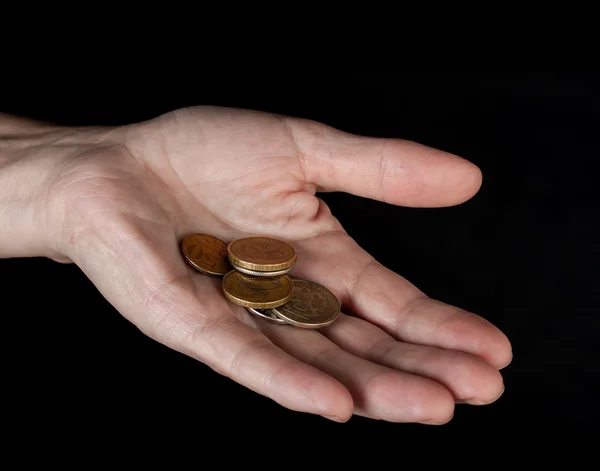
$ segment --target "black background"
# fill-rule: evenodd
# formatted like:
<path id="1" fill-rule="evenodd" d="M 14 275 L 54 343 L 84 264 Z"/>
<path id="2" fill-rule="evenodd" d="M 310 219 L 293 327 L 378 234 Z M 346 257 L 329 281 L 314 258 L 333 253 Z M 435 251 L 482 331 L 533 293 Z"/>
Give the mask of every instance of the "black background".
<path id="1" fill-rule="evenodd" d="M 342 194 L 323 195 L 350 234 L 378 259 L 413 282 L 431 296 L 481 314 L 502 329 L 513 343 L 514 361 L 503 373 L 507 390 L 496 404 L 480 407 L 459 405 L 453 421 L 442 427 L 387 423 L 356 417 L 344 425 L 287 410 L 217 374 L 206 367 L 147 338 L 113 309 L 74 265 L 63 265 L 44 259 L 9 259 L 0 261 L 5 364 L 3 383 L 9 407 L 19 415 L 14 427 L 51 430 L 57 422 L 85 434 L 105 423 L 122 430 L 145 428 L 163 434 L 189 426 L 198 430 L 221 430 L 230 424 L 234 435 L 255 433 L 256 426 L 276 430 L 315 426 L 324 433 L 385 432 L 396 436 L 421 435 L 464 436 L 465 431 L 486 435 L 502 430 L 585 430 L 600 418 L 598 375 L 599 298 L 598 135 L 600 104 L 600 83 L 598 75 L 531 73 L 354 73 L 307 78 L 236 73 L 218 76 L 206 73 L 168 79 L 119 73 L 100 79 L 79 75 L 9 88 L 0 102 L 0 110 L 73 125 L 127 123 L 147 119 L 182 106 L 209 104 L 257 109 L 313 119 L 358 134 L 410 139 L 463 156 L 480 166 L 485 179 L 480 193 L 464 205 L 445 209 L 406 209 Z M 390 240 L 402 249 L 387 251 Z"/>

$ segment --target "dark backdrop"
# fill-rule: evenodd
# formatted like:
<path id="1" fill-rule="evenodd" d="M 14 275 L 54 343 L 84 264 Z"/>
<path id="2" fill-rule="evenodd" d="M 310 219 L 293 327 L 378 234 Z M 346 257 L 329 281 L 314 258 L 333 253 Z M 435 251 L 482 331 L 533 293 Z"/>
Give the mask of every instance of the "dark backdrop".
<path id="1" fill-rule="evenodd" d="M 280 75 L 230 74 L 159 77 L 122 71 L 102 78 L 87 74 L 12 86 L 0 99 L 0 110 L 68 124 L 117 124 L 146 119 L 182 106 L 205 104 L 250 108 L 315 119 L 347 131 L 368 135 L 406 138 L 461 155 L 479 165 L 485 178 L 481 192 L 467 204 L 447 209 L 405 209 L 342 194 L 323 196 L 347 229 L 369 252 L 431 295 L 482 315 L 505 331 L 513 343 L 514 362 L 503 372 L 507 391 L 496 404 L 483 407 L 459 406 L 452 422 L 442 427 L 392 424 L 356 418 L 343 425 L 289 411 L 213 372 L 208 368 L 145 337 L 109 305 L 75 266 L 62 265 L 43 259 L 1 260 L 2 314 L 6 364 L 2 384 L 10 399 L 6 404 L 20 415 L 14 426 L 51 431 L 58 422 L 84 434 L 104 424 L 123 430 L 142 426 L 161 433 L 190 426 L 200 432 L 230 424 L 235 435 L 257 434 L 255 426 L 276 431 L 282 427 L 317 427 L 324 432 L 391 432 L 395 436 L 423 434 L 462 436 L 467 431 L 488 434 L 503 430 L 541 431 L 556 427 L 587 428 L 600 418 L 598 373 L 599 250 L 597 148 L 600 102 L 599 76 L 537 73 L 519 74 L 464 73 L 384 74 L 371 73 L 327 75 L 321 78 Z M 388 252 L 389 241 L 402 249 Z"/>

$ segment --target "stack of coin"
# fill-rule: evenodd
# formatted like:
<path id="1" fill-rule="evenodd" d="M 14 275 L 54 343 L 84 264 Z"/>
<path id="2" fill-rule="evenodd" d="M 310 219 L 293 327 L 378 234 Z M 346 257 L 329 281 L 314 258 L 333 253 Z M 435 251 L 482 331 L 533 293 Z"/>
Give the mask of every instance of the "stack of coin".
<path id="1" fill-rule="evenodd" d="M 340 312 L 340 304 L 334 294 L 324 287 L 314 282 L 290 277 L 287 273 L 292 269 L 297 259 L 295 249 L 289 244 L 277 239 L 266 237 L 247 237 L 236 240 L 228 244 L 207 234 L 192 234 L 185 237 L 182 242 L 182 252 L 187 262 L 198 271 L 207 275 L 223 276 L 222 285 L 223 293 L 228 300 L 245 308 L 254 315 L 273 322 L 297 327 L 314 329 L 330 325 L 336 320 Z"/>

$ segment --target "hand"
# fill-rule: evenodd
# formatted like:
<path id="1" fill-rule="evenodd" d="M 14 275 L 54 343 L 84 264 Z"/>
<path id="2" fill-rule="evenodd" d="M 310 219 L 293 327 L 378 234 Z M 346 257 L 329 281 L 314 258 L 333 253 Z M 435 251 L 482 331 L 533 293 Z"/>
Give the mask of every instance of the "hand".
<path id="1" fill-rule="evenodd" d="M 76 263 L 114 307 L 148 336 L 200 361 L 217 371 L 291 409 L 345 421 L 355 414 L 389 421 L 440 424 L 452 419 L 455 402 L 486 404 L 498 399 L 504 389 L 500 369 L 511 361 L 511 347 L 505 335 L 481 317 L 427 297 L 422 291 L 375 260 L 352 240 L 316 193 L 339 190 L 397 205 L 439 207 L 459 204 L 476 194 L 482 181 L 477 167 L 458 157 L 411 142 L 353 136 L 315 122 L 241 110 L 203 107 L 177 110 L 147 122 L 124 127 L 77 129 L 47 126 L 23 120 L 18 125 L 0 124 L 0 134 L 4 136 L 4 168 L 0 157 L 0 184 L 35 164 L 40 179 L 35 195 L 25 199 L 30 216 L 23 218 L 36 224 L 0 239 L 0 252 L 13 255 L 44 255 L 59 261 Z M 228 302 L 221 293 L 220 280 L 197 273 L 184 262 L 179 250 L 180 237 L 191 232 L 209 233 L 227 242 L 253 233 L 285 239 L 296 247 L 299 261 L 291 274 L 323 284 L 339 297 L 345 313 L 332 326 L 316 331 L 271 324 Z M 27 238 L 30 233 L 43 234 L 35 243 Z M 8 242 L 10 236 L 25 243 Z"/>

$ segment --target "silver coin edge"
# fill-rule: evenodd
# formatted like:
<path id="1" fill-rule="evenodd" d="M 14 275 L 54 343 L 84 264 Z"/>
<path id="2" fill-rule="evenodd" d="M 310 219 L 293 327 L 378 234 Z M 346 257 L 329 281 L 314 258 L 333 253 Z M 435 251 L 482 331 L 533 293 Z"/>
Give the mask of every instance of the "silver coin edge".
<path id="1" fill-rule="evenodd" d="M 272 317 L 260 312 L 260 310 L 253 308 L 246 307 L 247 310 L 251 313 L 268 321 L 281 325 L 286 325 L 289 323 L 288 322 L 281 318 L 277 317 Z"/>
<path id="2" fill-rule="evenodd" d="M 252 276 L 267 277 L 276 276 L 280 276 L 288 273 L 292 269 L 290 268 L 286 269 L 277 271 L 269 272 L 264 272 L 251 270 L 231 264 L 234 269 L 242 273 Z"/>

